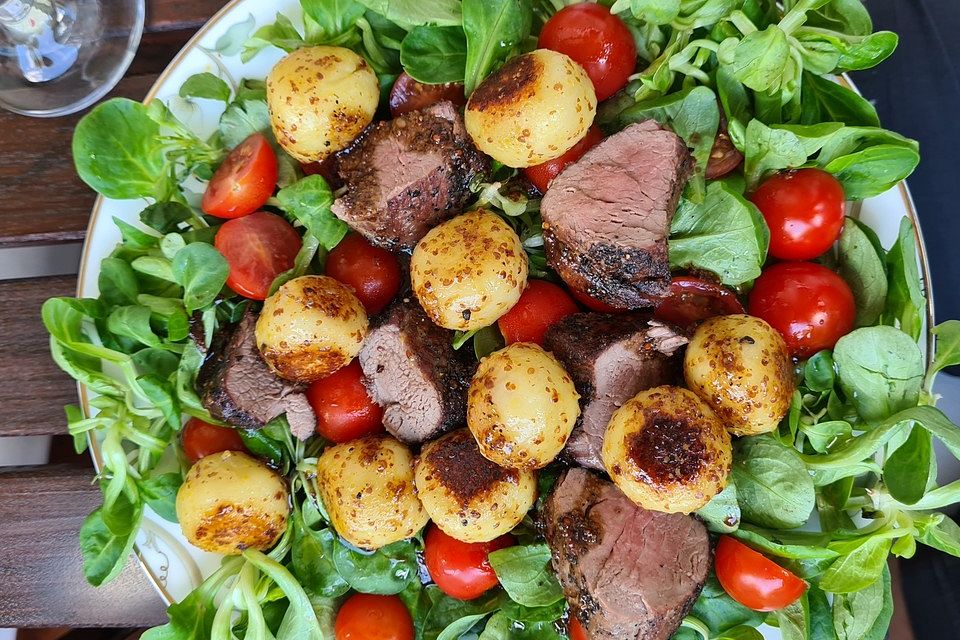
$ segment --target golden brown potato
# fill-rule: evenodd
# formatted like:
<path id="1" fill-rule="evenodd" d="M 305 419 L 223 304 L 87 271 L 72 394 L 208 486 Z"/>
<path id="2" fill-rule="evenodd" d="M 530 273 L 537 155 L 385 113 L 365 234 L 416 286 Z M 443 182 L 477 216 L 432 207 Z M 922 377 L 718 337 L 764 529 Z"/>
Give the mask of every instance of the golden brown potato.
<path id="1" fill-rule="evenodd" d="M 407 447 L 393 438 L 382 436 L 369 436 L 328 448 L 322 454 L 317 464 L 318 484 L 322 500 L 337 533 L 353 545 L 370 550 L 413 536 L 427 524 L 429 517 L 417 495 L 414 482 L 413 456 Z"/>
<path id="2" fill-rule="evenodd" d="M 265 301 L 256 325 L 255 335 L 258 347 L 265 360 L 280 377 L 297 382 L 311 382 L 324 377 L 349 363 L 359 352 L 368 329 L 368 320 L 364 308 L 351 289 L 332 278 L 324 276 L 303 276 L 287 282 Z"/>
<path id="3" fill-rule="evenodd" d="M 330 46 L 313 46 L 298 49 L 280 60 L 269 73 L 266 82 L 266 92 L 272 127 L 278 142 L 288 153 L 301 162 L 319 161 L 347 146 L 372 120 L 380 98 L 379 82 L 375 73 L 361 56 L 346 48 Z"/>
<path id="4" fill-rule="evenodd" d="M 465 127 L 480 150 L 508 166 L 520 168 L 539 164 L 559 157 L 582 139 L 594 121 L 597 103 L 593 84 L 582 67 L 564 54 L 543 48 L 512 59 L 482 82 L 470 97 L 465 114 Z"/>
<path id="5" fill-rule="evenodd" d="M 467 422 L 484 457 L 504 467 L 518 469 L 537 469 L 548 465 L 563 449 L 579 416 L 579 396 L 569 375 L 552 355 L 535 344 L 514 343 L 482 360 L 471 382 L 468 394 Z"/>
<path id="6" fill-rule="evenodd" d="M 206 551 L 228 555 L 236 555 L 249 548 L 263 550 L 271 548 L 285 531 L 290 508 L 286 483 L 277 473 L 245 453 L 225 451 L 204 457 L 191 467 L 177 494 L 176 511 L 183 534 L 191 544 Z"/>
<path id="7" fill-rule="evenodd" d="M 617 486 L 636 504 L 649 510 L 673 513 L 690 513 L 704 506 L 725 487 L 732 462 L 732 451 L 730 435 L 710 408 L 691 391 L 679 387 L 662 386 L 638 393 L 613 414 L 604 437 L 602 455 L 604 466 Z"/>
<path id="8" fill-rule="evenodd" d="M 488 542 L 510 531 L 524 518 L 536 500 L 536 476 L 533 471 L 506 469 L 482 457 L 472 434 L 466 429 L 460 429 L 425 445 L 416 463 L 415 476 L 418 494 L 429 516 L 438 527 L 449 535 L 464 542 Z"/>
<path id="9" fill-rule="evenodd" d="M 711 406 L 731 433 L 738 436 L 762 434 L 774 430 L 788 411 L 796 384 L 793 365 L 781 334 L 760 318 L 746 315 L 712 317 L 699 326 L 689 344 L 685 355 L 684 370 L 687 386 Z"/>
<path id="10" fill-rule="evenodd" d="M 486 210 L 481 209 L 463 214 L 435 227 L 416 245 L 411 260 L 411 279 L 414 292 L 424 310 L 434 323 L 447 329 L 469 331 L 490 325 L 515 305 L 526 285 L 528 272 L 527 258 L 517 235 L 500 217 Z"/>

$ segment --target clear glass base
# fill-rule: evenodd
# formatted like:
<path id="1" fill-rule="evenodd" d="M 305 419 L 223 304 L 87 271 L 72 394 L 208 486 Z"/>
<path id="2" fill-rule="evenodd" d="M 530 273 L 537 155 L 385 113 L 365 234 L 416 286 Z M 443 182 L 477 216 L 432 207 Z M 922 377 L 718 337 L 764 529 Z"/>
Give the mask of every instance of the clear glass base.
<path id="1" fill-rule="evenodd" d="M 122 77 L 131 63 L 141 38 L 145 16 L 144 0 L 108 0 L 102 8 L 99 0 L 0 0 L 0 107 L 28 116 L 49 117 L 65 115 L 82 110 L 104 97 Z"/>

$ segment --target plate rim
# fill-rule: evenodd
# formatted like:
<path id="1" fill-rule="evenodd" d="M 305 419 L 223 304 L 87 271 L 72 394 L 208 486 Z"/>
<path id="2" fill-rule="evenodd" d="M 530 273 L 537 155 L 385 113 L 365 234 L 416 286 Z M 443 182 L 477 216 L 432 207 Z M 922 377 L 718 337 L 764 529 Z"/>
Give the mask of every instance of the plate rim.
<path id="1" fill-rule="evenodd" d="M 896 186 L 906 212 L 913 225 L 923 286 L 926 297 L 926 345 L 925 362 L 931 362 L 934 354 L 935 337 L 932 331 L 934 324 L 934 301 L 931 275 L 926 246 L 915 204 L 906 180 L 902 180 Z M 157 77 L 141 102 L 146 104 L 155 99 L 160 89 L 167 79 L 211 29 L 233 12 L 237 6 L 249 0 L 230 0 L 206 21 L 178 52 Z M 76 296 L 83 294 L 88 265 L 90 261 L 92 231 L 96 225 L 107 197 L 97 194 L 86 228 L 77 279 Z M 134 543 L 132 551 L 141 569 L 167 606 L 176 602 L 163 583 L 143 557 L 138 544 Z M 99 474 L 102 467 L 102 459 L 99 444 L 89 432 L 87 436 L 88 447 L 95 471 Z M 77 382 L 78 397 L 85 418 L 91 414 L 88 392 L 85 386 Z M 861 95 L 859 90 L 847 73 L 839 77 L 840 83 Z"/>

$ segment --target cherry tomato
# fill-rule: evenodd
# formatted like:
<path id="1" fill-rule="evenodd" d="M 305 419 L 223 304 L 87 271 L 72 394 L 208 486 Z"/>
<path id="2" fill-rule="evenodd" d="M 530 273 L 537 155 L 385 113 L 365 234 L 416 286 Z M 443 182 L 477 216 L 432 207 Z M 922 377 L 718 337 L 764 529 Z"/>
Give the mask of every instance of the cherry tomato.
<path id="1" fill-rule="evenodd" d="M 371 245 L 366 239 L 357 234 L 349 234 L 328 254 L 325 270 L 327 275 L 353 288 L 358 298 L 370 315 L 376 314 L 390 303 L 399 290 L 401 279 L 400 267 L 396 257 L 387 250 Z"/>
<path id="2" fill-rule="evenodd" d="M 575 162 L 579 159 L 590 149 L 598 144 L 604 137 L 600 129 L 595 125 L 590 127 L 584 137 L 569 150 L 558 158 L 541 164 L 525 168 L 523 171 L 528 180 L 543 194 L 556 176 L 560 174 L 566 166 Z"/>
<path id="3" fill-rule="evenodd" d="M 744 307 L 734 293 L 721 285 L 698 278 L 687 276 L 675 276 L 672 281 L 668 297 L 661 302 L 654 312 L 656 318 L 686 328 L 708 318 L 720 315 L 745 314 Z"/>
<path id="4" fill-rule="evenodd" d="M 247 450 L 237 430 L 232 428 L 213 425 L 197 418 L 190 418 L 184 426 L 181 432 L 181 442 L 184 453 L 189 461 L 193 463 L 206 456 L 224 451 L 238 451 L 243 452 Z"/>
<path id="5" fill-rule="evenodd" d="M 752 202 L 759 208 L 770 229 L 771 235 L 769 253 L 774 257 L 785 260 L 806 260 L 816 258 L 828 250 L 839 237 L 844 224 L 845 198 L 842 186 L 831 174 L 816 168 L 805 168 L 776 174 L 762 183 L 751 197 Z"/>
<path id="6" fill-rule="evenodd" d="M 634 38 L 625 24 L 606 7 L 591 1 L 564 7 L 547 21 L 540 34 L 538 46 L 566 54 L 585 69 L 594 86 L 598 102 L 605 100 L 627 84 L 630 75 L 634 73 L 637 63 L 637 52 Z"/>
<path id="7" fill-rule="evenodd" d="M 389 95 L 389 106 L 392 116 L 396 117 L 409 112 L 425 108 L 442 101 L 449 101 L 458 106 L 464 106 L 467 101 L 462 83 L 433 84 L 422 83 L 414 79 L 405 72 L 399 75 Z"/>
<path id="8" fill-rule="evenodd" d="M 263 300 L 267 297 L 271 283 L 279 274 L 292 268 L 302 244 L 301 237 L 293 227 L 281 217 L 263 211 L 259 211 L 244 217 L 228 221 L 221 226 L 215 237 L 214 246 L 226 259 L 230 268 L 227 284 L 232 290 L 250 299 Z"/>
<path id="9" fill-rule="evenodd" d="M 586 633 L 582 625 L 576 617 L 571 615 L 568 626 L 569 628 L 569 632 L 570 640 L 588 640 Z"/>
<path id="10" fill-rule="evenodd" d="M 475 599 L 498 584 L 498 579 L 488 560 L 488 553 L 514 545 L 516 541 L 508 534 L 486 543 L 470 543 L 462 542 L 448 535 L 434 525 L 428 529 L 425 539 L 424 556 L 425 563 L 431 578 L 443 592 L 451 597 L 463 600 Z"/>
<path id="11" fill-rule="evenodd" d="M 334 628 L 336 640 L 413 640 L 414 636 L 413 622 L 409 612 L 399 597 L 358 593 L 350 597 L 341 607 L 337 614 Z"/>
<path id="12" fill-rule="evenodd" d="M 850 288 L 839 275 L 819 264 L 807 262 L 787 262 L 773 265 L 765 270 L 756 281 L 749 297 L 749 313 L 766 321 L 782 334 L 792 355 L 799 358 L 808 357 L 821 350 L 833 348 L 838 339 L 852 330 L 855 318 L 855 302 Z"/>
<path id="13" fill-rule="evenodd" d="M 383 411 L 370 397 L 363 383 L 363 373 L 358 361 L 354 360 L 350 364 L 311 384 L 307 391 L 307 397 L 317 417 L 317 432 L 323 437 L 336 443 L 341 443 L 367 435 L 384 431 L 382 420 Z"/>
<path id="14" fill-rule="evenodd" d="M 729 536 L 721 536 L 716 548 L 715 559 L 715 569 L 717 577 L 727 594 L 743 605 L 752 609 L 765 612 L 779 610 L 796 601 L 804 592 L 807 586 L 804 581 L 756 551 Z"/>
<path id="15" fill-rule="evenodd" d="M 265 136 L 255 132 L 229 153 L 226 159 L 213 175 L 202 198 L 201 206 L 204 212 L 222 218 L 235 218 L 248 215 L 262 207 L 272 194 L 277 184 L 278 170 L 276 154 Z"/>
<path id="16" fill-rule="evenodd" d="M 543 280 L 530 280 L 516 305 L 498 320 L 498 326 L 507 344 L 518 342 L 528 342 L 542 345 L 545 333 L 550 326 L 563 318 L 579 311 L 578 306 L 561 287 Z"/>
<path id="17" fill-rule="evenodd" d="M 594 312 L 610 314 L 618 314 L 627 313 L 629 310 L 614 307 L 592 297 L 570 286 L 569 291 L 572 297 L 583 306 Z"/>

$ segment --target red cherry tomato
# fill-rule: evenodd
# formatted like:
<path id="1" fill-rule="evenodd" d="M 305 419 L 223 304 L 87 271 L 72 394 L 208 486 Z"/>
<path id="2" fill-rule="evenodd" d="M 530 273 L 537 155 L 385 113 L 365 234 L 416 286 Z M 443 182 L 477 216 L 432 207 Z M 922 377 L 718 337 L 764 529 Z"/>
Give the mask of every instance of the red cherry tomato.
<path id="1" fill-rule="evenodd" d="M 571 287 L 570 286 L 569 291 L 572 297 L 583 306 L 594 312 L 612 314 L 618 314 L 627 313 L 629 310 L 614 307 L 592 297 Z"/>
<path id="2" fill-rule="evenodd" d="M 629 76 L 633 74 L 637 65 L 637 52 L 634 39 L 627 26 L 606 7 L 591 1 L 564 7 L 547 21 L 540 34 L 538 46 L 566 54 L 584 68 L 593 83 L 598 101 L 605 100 L 627 84 Z"/>
<path id="3" fill-rule="evenodd" d="M 765 612 L 779 610 L 796 601 L 804 592 L 807 586 L 804 581 L 756 551 L 729 536 L 721 536 L 716 548 L 715 559 L 715 569 L 717 577 L 727 594 L 743 605 L 752 609 Z"/>
<path id="4" fill-rule="evenodd" d="M 232 428 L 213 425 L 197 418 L 190 418 L 184 426 L 181 433 L 181 442 L 184 453 L 188 460 L 193 463 L 206 456 L 225 451 L 235 451 L 246 452 L 247 450 L 237 430 Z"/>
<path id="5" fill-rule="evenodd" d="M 227 284 L 232 290 L 250 299 L 263 300 L 267 297 L 271 283 L 280 274 L 292 268 L 302 244 L 302 239 L 295 229 L 281 217 L 270 213 L 259 211 L 244 217 L 228 221 L 221 226 L 215 237 L 214 246 L 226 259 L 230 268 Z"/>
<path id="6" fill-rule="evenodd" d="M 673 278 L 668 296 L 655 310 L 654 315 L 659 319 L 685 328 L 708 318 L 720 315 L 745 314 L 744 307 L 734 293 L 721 285 L 698 278 L 686 276 L 678 276 Z"/>
<path id="7" fill-rule="evenodd" d="M 358 593 L 350 597 L 341 607 L 337 614 L 334 628 L 336 640 L 414 640 L 414 628 L 411 615 L 399 597 Z"/>
<path id="8" fill-rule="evenodd" d="M 543 280 L 530 280 L 516 305 L 498 320 L 498 326 L 507 344 L 518 342 L 528 342 L 542 345 L 545 333 L 550 326 L 565 317 L 579 311 L 577 305 L 561 287 Z"/>
<path id="9" fill-rule="evenodd" d="M 766 321 L 782 334 L 792 355 L 799 358 L 808 357 L 821 350 L 833 348 L 838 339 L 852 330 L 855 318 L 855 301 L 850 288 L 840 276 L 819 264 L 807 262 L 787 262 L 773 265 L 765 270 L 756 281 L 749 297 L 749 313 Z"/>
<path id="10" fill-rule="evenodd" d="M 370 397 L 363 383 L 363 373 L 358 361 L 354 360 L 350 364 L 311 384 L 307 391 L 307 397 L 317 417 L 317 432 L 323 437 L 336 443 L 340 443 L 383 431 L 382 419 L 383 411 Z"/>
<path id="11" fill-rule="evenodd" d="M 424 559 L 430 576 L 440 589 L 451 597 L 463 600 L 475 599 L 498 584 L 498 579 L 488 560 L 488 556 L 491 552 L 515 545 L 515 540 L 508 534 L 486 543 L 468 543 L 459 541 L 432 525 L 428 530 L 425 538 Z"/>
<path id="12" fill-rule="evenodd" d="M 201 206 L 204 212 L 222 218 L 236 218 L 250 214 L 262 207 L 272 194 L 277 184 L 278 170 L 276 154 L 265 136 L 255 132 L 229 153 L 226 159 L 213 175 L 202 198 Z"/>
<path id="13" fill-rule="evenodd" d="M 844 224 L 845 198 L 842 186 L 831 174 L 815 167 L 777 173 L 762 183 L 751 197 L 752 202 L 759 208 L 771 232 L 769 252 L 774 257 L 785 260 L 808 260 L 818 257 L 828 250 L 839 237 Z"/>
<path id="14" fill-rule="evenodd" d="M 567 166 L 577 161 L 590 149 L 598 144 L 604 137 L 600 129 L 594 124 L 580 141 L 564 154 L 553 160 L 523 169 L 525 176 L 541 193 L 545 193 L 549 185 L 563 170 Z"/>
<path id="15" fill-rule="evenodd" d="M 357 234 L 349 234 L 328 254 L 325 270 L 327 275 L 353 288 L 358 298 L 370 315 L 376 314 L 390 303 L 399 290 L 401 279 L 400 267 L 396 257 L 388 251 L 372 245 L 364 238 Z"/>
<path id="16" fill-rule="evenodd" d="M 570 640 L 588 640 L 586 633 L 582 625 L 577 618 L 571 615 L 569 622 L 569 630 Z"/>
<path id="17" fill-rule="evenodd" d="M 389 106 L 392 116 L 396 117 L 409 112 L 425 108 L 442 101 L 449 101 L 462 108 L 467 102 L 463 83 L 427 84 L 415 80 L 404 71 L 398 77 L 394 84 L 389 97 Z"/>

